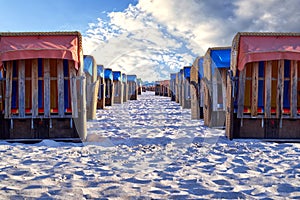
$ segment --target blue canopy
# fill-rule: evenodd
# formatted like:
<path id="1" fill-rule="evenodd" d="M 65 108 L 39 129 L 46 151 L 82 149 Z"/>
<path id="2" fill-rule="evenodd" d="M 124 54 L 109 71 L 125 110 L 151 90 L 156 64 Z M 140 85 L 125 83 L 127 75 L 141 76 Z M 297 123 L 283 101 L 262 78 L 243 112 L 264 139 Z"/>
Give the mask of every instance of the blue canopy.
<path id="1" fill-rule="evenodd" d="M 122 79 L 122 75 L 120 71 L 113 71 L 113 80 L 116 81 L 121 81 Z"/>
<path id="2" fill-rule="evenodd" d="M 201 78 L 204 77 L 204 64 L 203 66 L 204 62 L 204 58 L 202 57 L 200 58 L 199 58 L 198 62 L 198 66 L 199 70 L 198 71 L 198 75 L 199 79 L 203 79 Z"/>
<path id="3" fill-rule="evenodd" d="M 127 75 L 123 73 L 122 76 L 122 82 L 126 83 L 127 81 Z"/>
<path id="4" fill-rule="evenodd" d="M 104 70 L 104 74 L 106 80 L 107 79 L 113 80 L 113 76 L 112 69 L 107 68 L 107 69 Z"/>
<path id="5" fill-rule="evenodd" d="M 183 70 L 184 74 L 184 78 L 190 78 L 190 73 L 191 67 L 187 66 L 186 67 L 185 66 Z"/>
<path id="6" fill-rule="evenodd" d="M 104 78 L 104 66 L 102 65 L 97 65 L 97 76 L 99 76 L 103 78 Z"/>
<path id="7" fill-rule="evenodd" d="M 92 77 L 93 74 L 93 72 L 94 58 L 92 56 L 88 55 L 84 55 L 84 71 L 85 73 L 89 73 Z"/>
<path id="8" fill-rule="evenodd" d="M 127 81 L 136 82 L 137 82 L 137 76 L 135 75 L 127 75 Z"/>
<path id="9" fill-rule="evenodd" d="M 170 79 L 173 80 L 177 79 L 176 78 L 176 73 L 171 73 L 170 75 Z"/>
<path id="10" fill-rule="evenodd" d="M 215 49 L 211 50 L 210 54 L 212 63 L 212 67 L 215 68 L 229 68 L 230 66 L 230 61 L 231 49 L 229 46 L 228 49 Z"/>

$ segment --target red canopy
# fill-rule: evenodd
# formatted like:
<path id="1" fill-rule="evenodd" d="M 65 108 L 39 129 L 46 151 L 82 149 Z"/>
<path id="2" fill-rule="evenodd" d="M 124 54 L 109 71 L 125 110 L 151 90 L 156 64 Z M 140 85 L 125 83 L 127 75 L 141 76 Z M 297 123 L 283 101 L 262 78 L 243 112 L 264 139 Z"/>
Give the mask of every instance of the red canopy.
<path id="1" fill-rule="evenodd" d="M 274 35 L 268 34 L 270 35 L 240 35 L 238 53 L 238 70 L 242 71 L 246 63 L 250 62 L 254 62 L 272 60 L 288 59 L 289 60 L 300 60 L 300 35 L 297 36 L 293 35 Z"/>
<path id="2" fill-rule="evenodd" d="M 23 59 L 45 58 L 62 59 L 74 60 L 76 69 L 78 69 L 79 57 L 79 40 L 78 33 L 74 34 L 49 34 L 34 34 L 30 33 L 26 35 L 26 34 L 1 34 L 0 32 L 0 67 L 2 67 L 4 61 Z"/>

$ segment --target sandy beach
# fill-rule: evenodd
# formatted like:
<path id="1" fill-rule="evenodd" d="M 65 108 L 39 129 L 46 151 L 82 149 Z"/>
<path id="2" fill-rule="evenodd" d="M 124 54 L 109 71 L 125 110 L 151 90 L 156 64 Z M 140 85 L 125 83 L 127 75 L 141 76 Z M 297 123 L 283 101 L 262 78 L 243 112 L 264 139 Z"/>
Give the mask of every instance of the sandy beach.
<path id="1" fill-rule="evenodd" d="M 140 95 L 138 100 L 110 107 L 97 111 L 97 119 L 88 122 L 88 141 L 83 143 L 66 143 L 47 140 L 34 144 L 11 143 L 0 141 L 0 199 L 300 199 L 300 143 L 277 143 L 258 140 L 228 140 L 224 135 L 224 130 L 210 129 L 204 126 L 202 120 L 190 120 L 191 113 L 189 109 L 181 109 L 178 104 L 171 102 L 169 98 L 156 96 L 151 92 L 147 92 Z"/>

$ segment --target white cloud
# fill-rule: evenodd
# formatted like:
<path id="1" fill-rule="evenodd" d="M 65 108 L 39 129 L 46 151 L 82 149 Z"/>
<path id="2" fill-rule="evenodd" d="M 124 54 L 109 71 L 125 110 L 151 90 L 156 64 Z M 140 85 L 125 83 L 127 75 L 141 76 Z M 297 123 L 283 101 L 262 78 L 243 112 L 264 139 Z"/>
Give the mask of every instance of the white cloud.
<path id="1" fill-rule="evenodd" d="M 101 19 L 89 24 L 89 29 L 86 33 L 84 39 L 84 48 L 88 50 L 96 59 L 100 63 L 107 67 L 116 68 L 135 73 L 146 80 L 165 79 L 169 78 L 166 72 L 175 72 L 184 66 L 192 64 L 195 58 L 204 54 L 209 47 L 220 46 L 230 46 L 234 35 L 239 31 L 300 31 L 300 5 L 297 0 L 271 0 L 267 1 L 255 0 L 251 1 L 245 0 L 226 0 L 222 1 L 200 0 L 191 0 L 187 1 L 177 0 L 140 0 L 136 6 L 130 5 L 127 9 L 122 12 L 114 12 L 108 13 L 108 22 Z"/>

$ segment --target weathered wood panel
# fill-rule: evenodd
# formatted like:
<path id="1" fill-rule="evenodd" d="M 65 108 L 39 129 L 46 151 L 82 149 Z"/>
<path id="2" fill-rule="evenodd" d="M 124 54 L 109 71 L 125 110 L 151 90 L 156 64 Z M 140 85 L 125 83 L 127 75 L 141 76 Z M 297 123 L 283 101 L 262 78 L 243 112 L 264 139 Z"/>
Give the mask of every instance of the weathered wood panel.
<path id="1" fill-rule="evenodd" d="M 25 60 L 20 60 L 16 63 L 18 63 L 18 95 L 19 107 L 18 105 L 19 113 L 19 117 L 24 117 L 25 115 Z"/>
<path id="2" fill-rule="evenodd" d="M 291 61 L 291 78 L 290 76 L 291 82 L 291 87 L 290 100 L 291 98 L 290 105 L 291 103 L 290 107 L 291 111 L 290 114 L 292 118 L 296 118 L 297 116 L 297 94 L 298 74 L 298 70 L 297 61 Z"/>
<path id="3" fill-rule="evenodd" d="M 44 59 L 44 117 L 49 118 L 50 116 L 50 60 L 48 59 Z"/>
<path id="4" fill-rule="evenodd" d="M 218 83 L 218 79 L 220 79 L 219 72 L 219 71 L 220 70 L 216 69 L 215 68 L 214 73 L 212 77 L 212 91 L 210 92 L 212 95 L 212 109 L 213 111 L 217 111 L 218 109 L 218 92 L 219 94 L 218 88 L 219 90 Z"/>
<path id="5" fill-rule="evenodd" d="M 76 81 L 76 74 L 75 65 L 74 61 L 68 61 L 69 68 L 70 84 L 71 99 L 72 115 L 73 118 L 77 118 L 78 116 L 77 94 Z"/>
<path id="6" fill-rule="evenodd" d="M 32 69 L 31 73 L 32 73 L 31 77 L 32 93 L 32 117 L 34 118 L 38 116 L 38 59 L 33 59 L 32 62 Z"/>
<path id="7" fill-rule="evenodd" d="M 5 101 L 5 118 L 7 118 L 11 117 L 11 110 L 12 92 L 12 77 L 13 63 L 12 61 L 8 61 L 7 63 L 6 61 L 6 84 Z"/>
<path id="8" fill-rule="evenodd" d="M 272 71 L 272 61 L 267 61 L 265 67 L 265 95 L 264 93 L 265 98 L 264 105 L 264 110 L 265 118 L 270 118 L 271 116 L 271 91 Z"/>
<path id="9" fill-rule="evenodd" d="M 258 102 L 258 74 L 259 64 L 258 62 L 254 62 L 252 65 L 252 95 L 251 100 L 252 98 L 251 109 L 251 116 L 253 117 L 257 116 Z"/>
<path id="10" fill-rule="evenodd" d="M 63 65 L 63 61 L 62 59 L 58 59 L 57 62 L 57 82 L 58 90 L 57 88 L 58 96 L 58 116 L 60 117 L 64 117 L 65 108 L 64 107 L 64 74 Z"/>
<path id="11" fill-rule="evenodd" d="M 278 63 L 278 75 L 277 88 L 276 105 L 276 118 L 281 118 L 282 116 L 283 103 L 284 87 L 284 60 L 279 60 Z"/>
<path id="12" fill-rule="evenodd" d="M 222 87 L 222 100 L 223 106 L 222 110 L 226 111 L 225 110 L 226 104 L 226 94 L 227 90 L 226 92 L 227 84 L 227 70 L 229 69 L 225 68 L 223 69 L 221 69 L 221 76 L 222 80 L 220 81 L 222 81 L 221 85 L 222 83 L 221 89 Z"/>
<path id="13" fill-rule="evenodd" d="M 241 72 L 240 70 L 239 79 L 239 88 L 238 95 L 239 93 L 238 98 L 238 107 L 237 116 L 238 118 L 242 118 L 243 117 L 244 107 L 245 87 L 246 71 L 247 67 L 245 67 Z"/>

